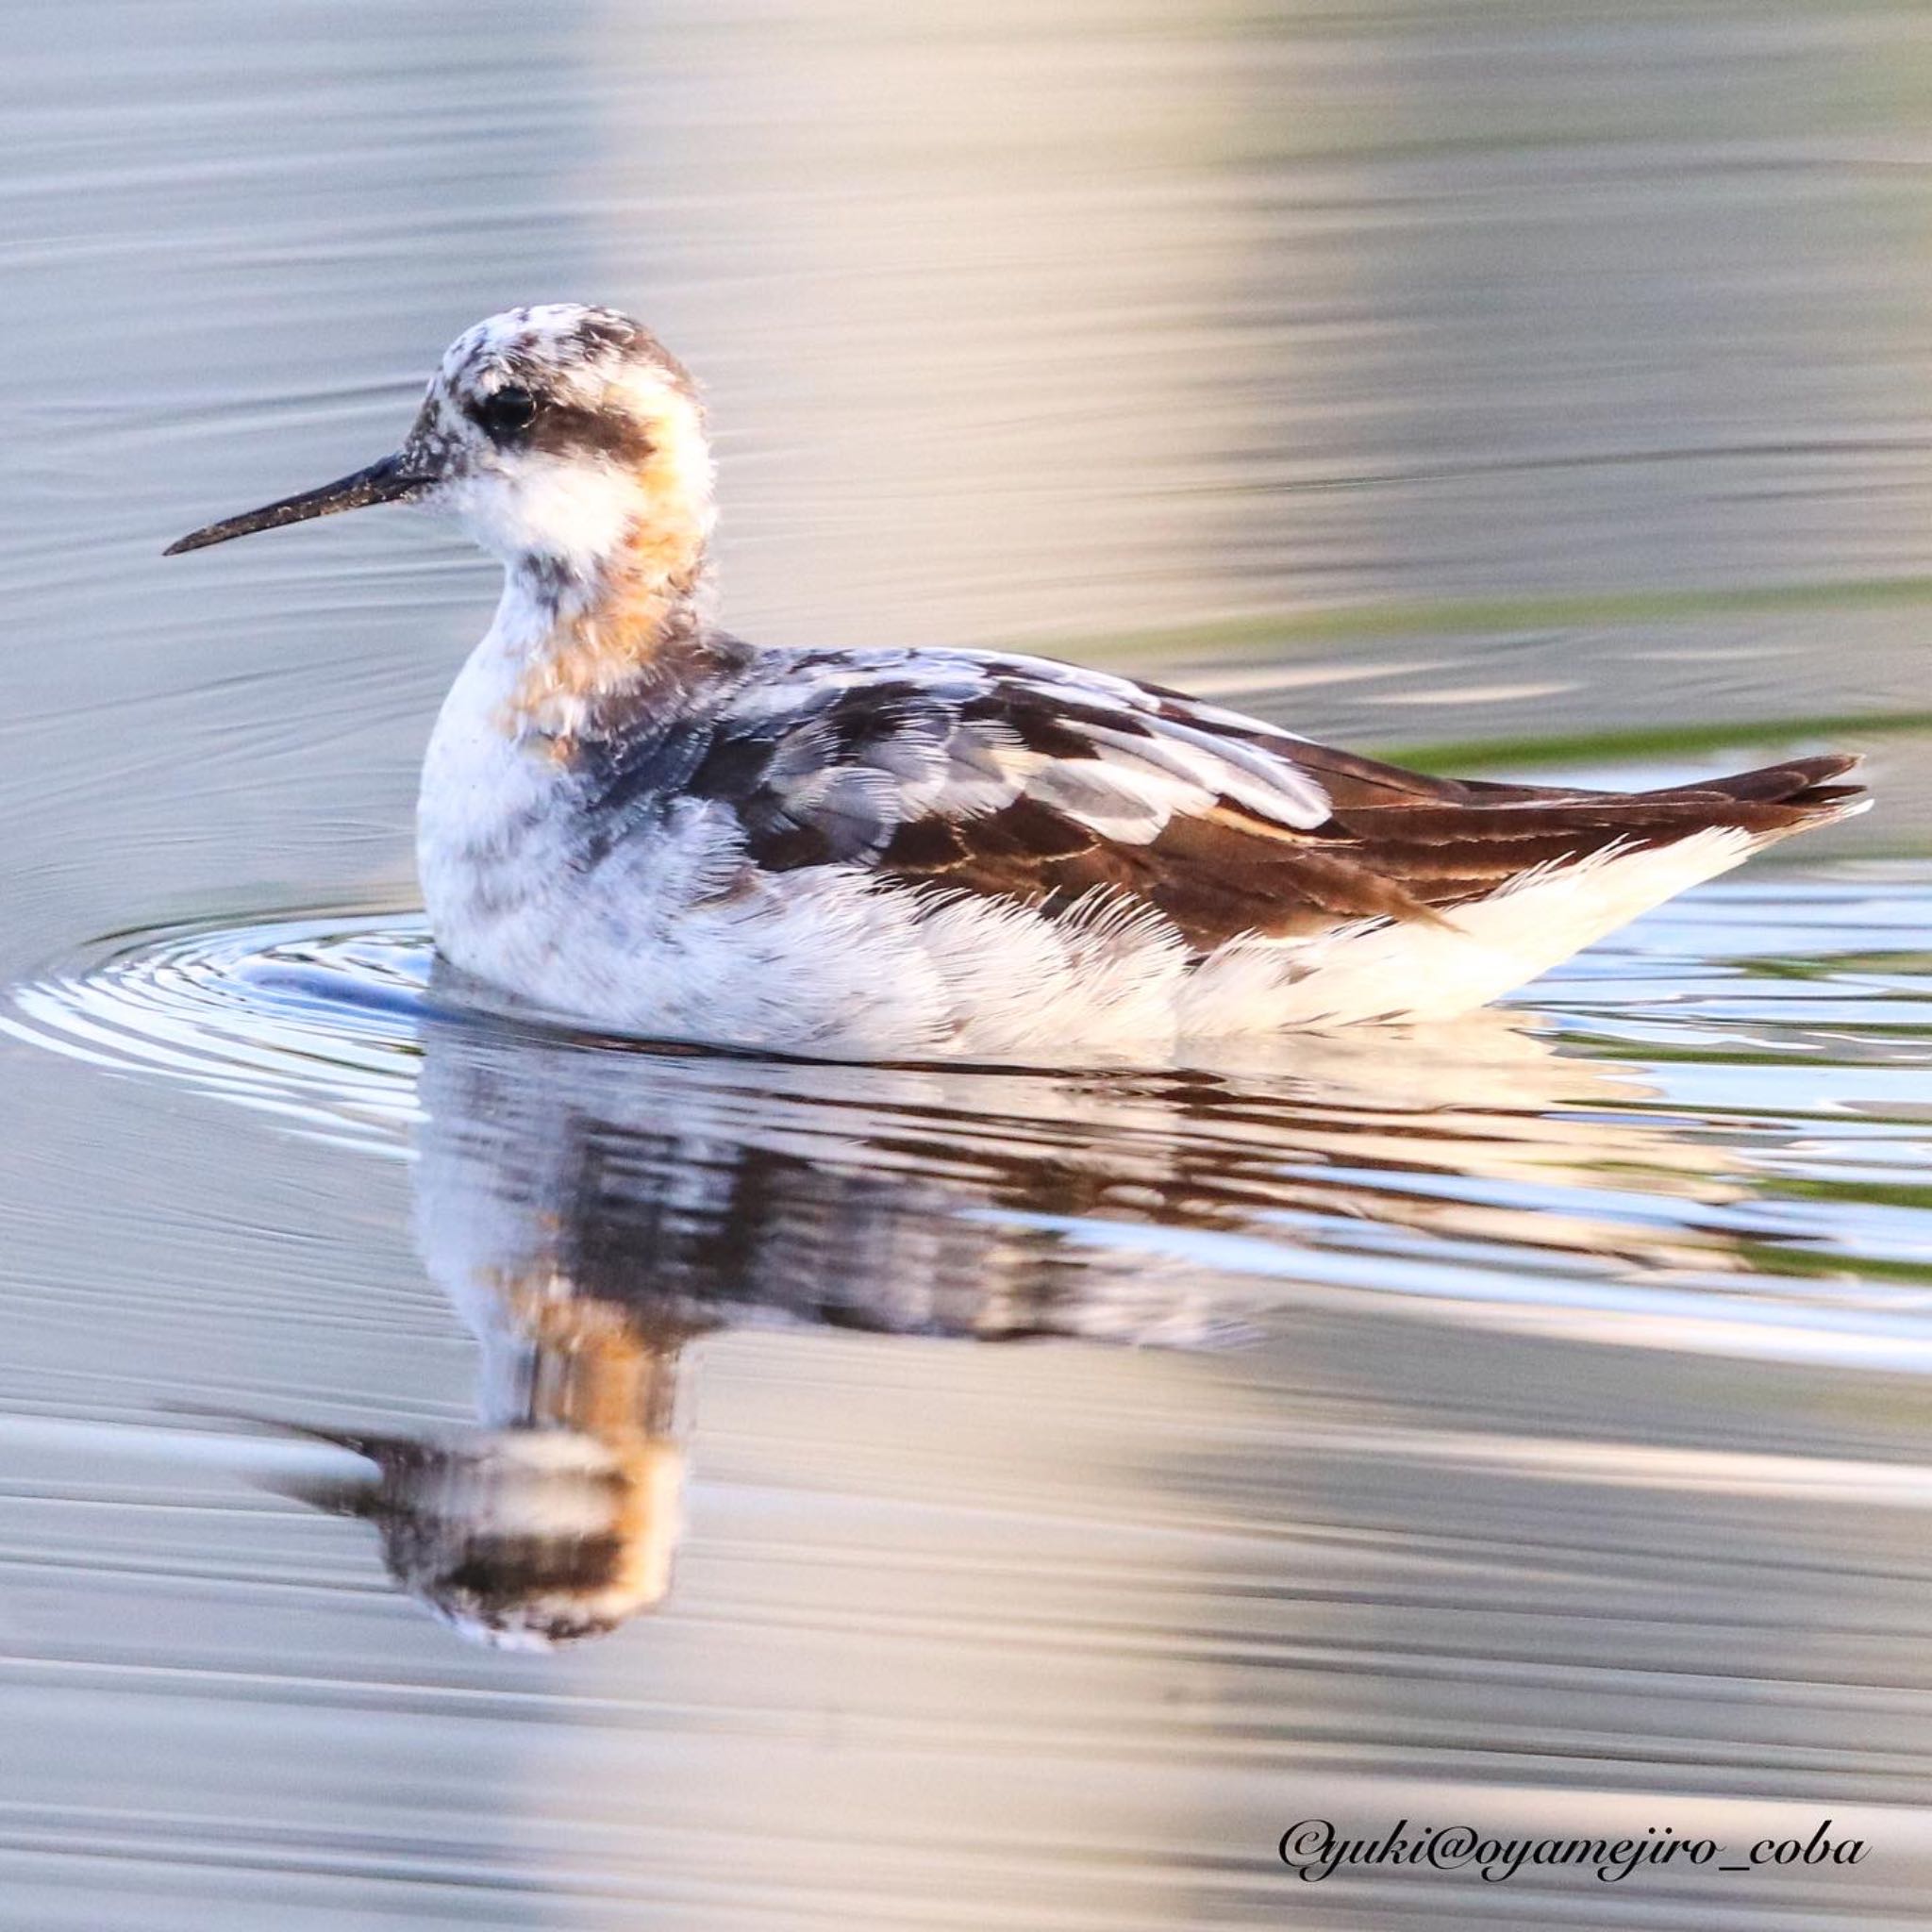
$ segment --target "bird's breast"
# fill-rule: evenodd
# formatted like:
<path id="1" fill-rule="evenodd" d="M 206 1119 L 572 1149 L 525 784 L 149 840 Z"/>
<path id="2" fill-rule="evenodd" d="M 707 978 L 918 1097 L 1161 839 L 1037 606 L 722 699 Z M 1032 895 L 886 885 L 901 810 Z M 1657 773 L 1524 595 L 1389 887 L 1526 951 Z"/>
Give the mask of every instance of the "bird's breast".
<path id="1" fill-rule="evenodd" d="M 551 888 L 568 839 L 573 789 L 570 777 L 541 742 L 505 731 L 500 717 L 504 696 L 514 684 L 517 665 L 485 641 L 458 677 L 441 708 L 425 754 L 417 811 L 418 866 L 426 909 L 440 948 L 459 962 L 477 932 L 522 913 Z"/>

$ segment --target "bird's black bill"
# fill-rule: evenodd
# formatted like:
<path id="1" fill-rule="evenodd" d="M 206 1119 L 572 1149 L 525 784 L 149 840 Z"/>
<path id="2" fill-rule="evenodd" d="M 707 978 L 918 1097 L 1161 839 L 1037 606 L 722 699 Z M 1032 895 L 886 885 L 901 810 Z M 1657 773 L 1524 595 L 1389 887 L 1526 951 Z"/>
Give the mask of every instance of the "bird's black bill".
<path id="1" fill-rule="evenodd" d="M 321 487 L 203 527 L 172 543 L 163 554 L 171 557 L 259 531 L 376 504 L 406 500 L 423 492 L 436 477 L 398 453 Z"/>

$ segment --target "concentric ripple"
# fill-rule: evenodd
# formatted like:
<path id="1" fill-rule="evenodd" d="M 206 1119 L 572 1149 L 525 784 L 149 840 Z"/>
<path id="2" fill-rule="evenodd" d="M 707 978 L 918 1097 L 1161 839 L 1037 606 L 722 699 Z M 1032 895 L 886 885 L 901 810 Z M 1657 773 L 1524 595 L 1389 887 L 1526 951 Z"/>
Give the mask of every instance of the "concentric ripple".
<path id="1" fill-rule="evenodd" d="M 10 993 L 10 1011 L 0 1010 L 0 1028 L 25 1041 L 117 1072 L 165 1074 L 323 1131 L 395 1144 L 415 1116 L 414 1069 L 433 949 L 422 921 L 366 918 L 296 919 L 231 926 L 184 927 L 127 935 Z"/>
<path id="2" fill-rule="evenodd" d="M 418 1121 L 531 1094 L 531 1117 L 625 1149 L 625 1188 L 691 1224 L 743 1228 L 747 1174 L 783 1163 L 785 1221 L 772 1238 L 820 1271 L 858 1265 L 868 1246 L 903 1259 L 905 1228 L 947 1224 L 1051 1249 L 1057 1280 L 1082 1278 L 1095 1315 L 1053 1325 L 1139 1340 L 1189 1340 L 1307 1296 L 1377 1296 L 1407 1312 L 1654 1344 L 1919 1367 L 1932 1355 L 1932 868 L 1871 862 L 1806 875 L 1765 870 L 1689 896 L 1540 985 L 1514 1008 L 1446 1027 L 1249 1042 L 1199 1065 L 1119 1074 L 808 1065 L 596 1041 L 456 1010 L 430 988 L 430 942 L 417 920 L 325 917 L 130 936 L 15 991 L 1 1024 L 16 1036 L 120 1073 L 169 1077 L 279 1117 L 300 1132 L 399 1154 Z M 983 1265 L 971 1244 L 947 1250 L 953 1266 Z M 1183 1319 L 1170 1291 L 1183 1280 L 1196 1304 Z"/>

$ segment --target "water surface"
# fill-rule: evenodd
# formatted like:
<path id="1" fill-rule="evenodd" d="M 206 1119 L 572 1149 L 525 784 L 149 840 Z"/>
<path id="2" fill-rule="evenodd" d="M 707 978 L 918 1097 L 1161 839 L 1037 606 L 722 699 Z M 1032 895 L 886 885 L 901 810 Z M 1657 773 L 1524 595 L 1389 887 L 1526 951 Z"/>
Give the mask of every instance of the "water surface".
<path id="1" fill-rule="evenodd" d="M 1932 800 L 1925 790 L 1932 279 L 1924 220 L 1932 60 L 1912 10 L 1874 6 L 1179 8 L 577 7 L 84 5 L 5 8 L 8 673 L 0 757 L 4 869 L 0 1300 L 0 1921 L 39 1927 L 530 1926 L 1891 1925 L 1924 1923 L 1932 1224 Z M 408 811 L 429 716 L 491 599 L 488 570 L 430 525 L 371 515 L 163 565 L 167 539 L 388 448 L 441 344 L 491 308 L 555 295 L 643 313 L 707 377 L 720 442 L 730 621 L 774 641 L 1020 643 L 1190 685 L 1301 729 L 1457 768 L 1640 786 L 1833 744 L 1868 752 L 1883 808 L 1680 901 L 1494 1014 L 1451 1029 L 1255 1046 L 1139 1073 L 830 1067 L 606 1042 L 475 1016 L 436 982 L 413 904 Z M 1829 1816 L 1870 1841 L 1862 1865 L 1763 1875 L 1382 1873 L 1298 1887 L 1273 1858 L 1283 1827 L 1312 1814 L 1367 1832 L 1407 1817 L 1537 1834 L 1781 1836 Z"/>

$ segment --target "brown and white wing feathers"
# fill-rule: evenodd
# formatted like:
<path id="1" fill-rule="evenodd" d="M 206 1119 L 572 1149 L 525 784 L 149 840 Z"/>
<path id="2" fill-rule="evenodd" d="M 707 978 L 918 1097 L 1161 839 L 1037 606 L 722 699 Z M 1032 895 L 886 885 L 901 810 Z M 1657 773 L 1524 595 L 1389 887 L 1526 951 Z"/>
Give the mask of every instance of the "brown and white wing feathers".
<path id="1" fill-rule="evenodd" d="M 1323 746 L 1171 691 L 1043 660 L 963 653 L 776 654 L 750 673 L 716 713 L 624 748 L 596 777 L 602 819 L 660 807 L 671 794 L 720 801 L 737 813 L 748 863 L 773 874 L 828 864 L 869 868 L 883 881 L 1009 899 L 1054 913 L 1106 896 L 1155 908 L 1200 953 L 1244 935 L 1295 937 L 1368 920 L 1441 923 L 1457 907 L 1491 897 L 1525 878 L 1608 854 L 1656 848 L 1724 827 L 1765 841 L 1854 809 L 1858 789 L 1832 784 L 1855 760 L 1807 758 L 1717 782 L 1633 795 L 1438 779 Z"/>

